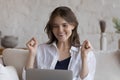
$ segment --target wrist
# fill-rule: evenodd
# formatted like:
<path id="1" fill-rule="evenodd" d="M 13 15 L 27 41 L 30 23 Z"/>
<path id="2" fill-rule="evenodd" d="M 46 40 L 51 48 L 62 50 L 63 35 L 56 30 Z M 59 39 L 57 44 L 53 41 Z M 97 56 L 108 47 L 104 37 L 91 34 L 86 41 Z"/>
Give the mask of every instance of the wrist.
<path id="1" fill-rule="evenodd" d="M 37 53 L 29 52 L 29 56 L 33 58 L 35 58 L 36 54 Z"/>
<path id="2" fill-rule="evenodd" d="M 87 59 L 87 54 L 85 52 L 81 52 L 81 55 L 82 59 Z"/>
<path id="3" fill-rule="evenodd" d="M 87 61 L 87 57 L 83 57 L 85 58 L 82 58 L 82 62 L 86 62 Z"/>

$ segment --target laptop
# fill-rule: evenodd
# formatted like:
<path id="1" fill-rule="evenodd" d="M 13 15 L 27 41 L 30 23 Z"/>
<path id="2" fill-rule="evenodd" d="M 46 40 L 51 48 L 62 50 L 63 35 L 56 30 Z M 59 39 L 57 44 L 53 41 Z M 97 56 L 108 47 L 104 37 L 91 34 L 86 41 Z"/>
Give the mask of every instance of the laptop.
<path id="1" fill-rule="evenodd" d="M 26 80 L 72 80 L 73 79 L 73 75 L 72 71 L 68 70 L 57 70 L 43 69 L 27 69 L 26 72 Z"/>

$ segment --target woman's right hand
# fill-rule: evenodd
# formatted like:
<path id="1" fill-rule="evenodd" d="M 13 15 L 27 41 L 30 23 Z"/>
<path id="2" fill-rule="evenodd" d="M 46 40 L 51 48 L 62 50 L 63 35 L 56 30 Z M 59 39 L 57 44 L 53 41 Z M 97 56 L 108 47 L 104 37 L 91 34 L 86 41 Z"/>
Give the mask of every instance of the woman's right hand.
<path id="1" fill-rule="evenodd" d="M 38 44 L 37 40 L 33 37 L 30 41 L 28 41 L 26 45 L 31 55 L 35 56 L 36 54 Z"/>

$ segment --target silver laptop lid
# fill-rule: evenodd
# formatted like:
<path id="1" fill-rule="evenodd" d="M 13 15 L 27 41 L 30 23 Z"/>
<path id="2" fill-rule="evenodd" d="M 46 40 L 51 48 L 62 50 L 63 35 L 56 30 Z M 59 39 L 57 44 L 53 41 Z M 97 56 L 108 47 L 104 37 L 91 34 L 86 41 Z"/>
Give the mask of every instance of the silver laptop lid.
<path id="1" fill-rule="evenodd" d="M 72 72 L 73 71 L 67 70 L 55 70 L 41 69 L 27 69 L 26 72 L 26 80 L 72 80 L 73 79 Z"/>

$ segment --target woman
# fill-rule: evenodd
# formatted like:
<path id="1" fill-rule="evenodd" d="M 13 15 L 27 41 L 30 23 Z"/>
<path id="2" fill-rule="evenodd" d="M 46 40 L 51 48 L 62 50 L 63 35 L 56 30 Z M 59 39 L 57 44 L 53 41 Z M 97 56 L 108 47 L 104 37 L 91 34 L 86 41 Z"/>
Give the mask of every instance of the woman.
<path id="1" fill-rule="evenodd" d="M 92 51 L 92 47 L 89 41 L 87 40 L 86 39 L 80 47 L 80 42 L 78 33 L 77 32 L 78 22 L 74 14 L 70 8 L 63 6 L 59 7 L 58 7 L 52 12 L 48 22 L 45 28 L 45 30 L 48 36 L 49 40 L 47 43 L 45 43 L 38 45 L 37 39 L 33 38 L 26 44 L 29 50 L 29 55 L 28 60 L 26 65 L 26 69 L 33 68 L 35 68 L 35 65 L 37 68 L 44 69 L 59 69 L 72 70 L 73 74 L 73 80 L 93 80 L 94 78 L 96 64 L 96 60 L 94 55 Z"/>

